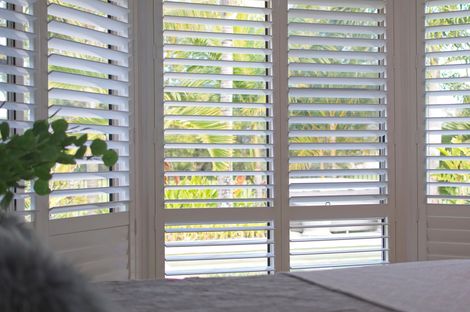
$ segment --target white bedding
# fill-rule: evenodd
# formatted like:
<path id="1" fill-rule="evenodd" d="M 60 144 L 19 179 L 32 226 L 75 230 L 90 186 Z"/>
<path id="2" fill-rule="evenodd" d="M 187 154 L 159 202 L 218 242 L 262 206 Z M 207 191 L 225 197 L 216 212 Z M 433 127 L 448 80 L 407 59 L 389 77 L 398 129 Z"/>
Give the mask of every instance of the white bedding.
<path id="1" fill-rule="evenodd" d="M 420 312 L 437 312 L 470 311 L 470 260 L 447 260 L 443 261 L 436 261 L 403 263 L 383 266 L 308 272 L 292 273 L 298 277 L 334 290 L 342 292 L 401 311 Z"/>

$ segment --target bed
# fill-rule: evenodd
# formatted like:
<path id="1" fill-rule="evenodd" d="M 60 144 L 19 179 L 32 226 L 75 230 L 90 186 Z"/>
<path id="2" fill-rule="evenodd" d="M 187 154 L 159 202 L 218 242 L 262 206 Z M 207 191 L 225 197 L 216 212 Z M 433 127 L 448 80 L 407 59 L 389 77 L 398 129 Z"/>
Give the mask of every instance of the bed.
<path id="1" fill-rule="evenodd" d="M 446 260 L 440 261 L 418 262 L 324 271 L 282 273 L 271 276 L 208 279 L 196 278 L 181 280 L 134 281 L 122 282 L 107 282 L 99 285 L 118 311 L 135 312 L 178 311 L 247 311 L 285 311 L 300 312 L 307 311 L 340 312 L 371 311 L 375 312 L 394 311 L 470 311 L 470 260 Z"/>

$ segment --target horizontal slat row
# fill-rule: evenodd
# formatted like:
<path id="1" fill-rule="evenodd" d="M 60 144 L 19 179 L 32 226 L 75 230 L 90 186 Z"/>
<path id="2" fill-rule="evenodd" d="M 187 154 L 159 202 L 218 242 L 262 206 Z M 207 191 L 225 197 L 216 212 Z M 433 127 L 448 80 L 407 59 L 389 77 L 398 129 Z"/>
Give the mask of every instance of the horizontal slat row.
<path id="1" fill-rule="evenodd" d="M 388 225 L 386 219 L 358 219 L 354 220 L 315 220 L 317 221 L 306 220 L 290 221 L 290 266 L 292 270 L 321 269 L 382 264 L 388 262 Z"/>
<path id="2" fill-rule="evenodd" d="M 244 224 L 167 224 L 165 228 L 165 244 L 166 276 L 216 276 L 220 274 L 242 275 L 268 273 L 274 270 L 269 264 L 274 256 L 272 234 L 274 227 L 271 222 L 264 223 Z"/>

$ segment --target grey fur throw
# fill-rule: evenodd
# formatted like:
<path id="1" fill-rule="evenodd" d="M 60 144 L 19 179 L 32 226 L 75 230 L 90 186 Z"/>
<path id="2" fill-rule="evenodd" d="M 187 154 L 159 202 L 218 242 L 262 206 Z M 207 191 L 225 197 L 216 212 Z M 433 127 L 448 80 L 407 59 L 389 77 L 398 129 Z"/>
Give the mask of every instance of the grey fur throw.
<path id="1" fill-rule="evenodd" d="M 99 296 L 96 290 L 86 282 L 84 278 L 74 270 L 72 266 L 66 263 L 53 254 L 41 244 L 29 227 L 21 222 L 17 217 L 0 212 L 0 312 L 102 312 L 110 310 Z"/>

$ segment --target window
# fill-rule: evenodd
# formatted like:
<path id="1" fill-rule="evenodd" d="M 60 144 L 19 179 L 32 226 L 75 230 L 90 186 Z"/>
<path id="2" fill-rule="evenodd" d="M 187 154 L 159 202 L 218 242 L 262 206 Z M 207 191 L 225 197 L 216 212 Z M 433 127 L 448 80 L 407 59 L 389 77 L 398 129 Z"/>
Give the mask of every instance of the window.
<path id="1" fill-rule="evenodd" d="M 388 260 L 387 225 L 388 211 L 387 48 L 385 1 L 344 2 L 340 1 L 294 0 L 277 3 L 269 1 L 217 0 L 163 1 L 164 181 L 164 209 L 156 214 L 165 220 L 165 276 L 271 273 L 275 270 L 299 269 L 384 263 Z M 317 211 L 330 210 L 334 205 L 344 212 L 325 220 L 320 219 Z M 273 68 L 289 73 L 286 81 L 273 82 Z M 273 32 L 276 23 L 289 25 L 285 38 Z M 273 95 L 276 90 L 288 87 L 287 103 Z M 280 193 L 274 193 L 282 179 L 288 179 L 287 189 L 278 188 Z M 278 136 L 284 126 L 288 130 L 287 141 Z M 283 21 L 274 19 L 282 8 L 286 14 Z M 281 167 L 287 168 L 289 176 L 279 178 Z M 254 219 L 249 212 L 263 209 Z M 371 206 L 366 212 L 360 209 L 365 205 Z M 274 155 L 274 148 L 284 156 Z M 284 58 L 281 49 L 289 50 Z M 288 194 L 288 202 L 282 199 Z"/>
<path id="2" fill-rule="evenodd" d="M 470 5 L 464 0 L 327 0 L 166 0 L 144 1 L 108 0 L 52 0 L 46 1 L 10 0 L 0 2 L 0 120 L 8 120 L 14 133 L 22 133 L 36 118 L 66 118 L 71 124 L 70 133 L 88 133 L 90 138 L 102 138 L 119 153 L 119 164 L 109 169 L 91 157 L 73 166 L 56 166 L 51 186 L 54 191 L 47 199 L 31 196 L 29 185 L 16 191 L 14 208 L 32 221 L 34 215 L 53 248 L 79 262 L 86 272 L 99 273 L 100 278 L 213 276 L 267 274 L 280 271 L 316 269 L 380 264 L 396 260 L 438 259 L 468 257 L 469 184 L 470 62 Z"/>

